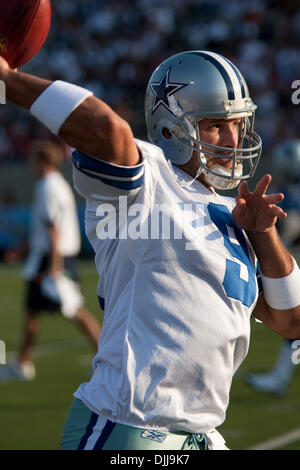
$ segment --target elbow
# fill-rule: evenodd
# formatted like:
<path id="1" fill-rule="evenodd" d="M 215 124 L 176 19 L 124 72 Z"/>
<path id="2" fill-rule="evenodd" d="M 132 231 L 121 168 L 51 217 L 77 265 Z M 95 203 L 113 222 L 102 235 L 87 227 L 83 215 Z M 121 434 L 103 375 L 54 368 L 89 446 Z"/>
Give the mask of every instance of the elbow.
<path id="1" fill-rule="evenodd" d="M 293 326 L 287 329 L 280 332 L 280 335 L 286 339 L 295 340 L 300 338 L 300 325 L 296 325 L 298 326 Z"/>
<path id="2" fill-rule="evenodd" d="M 82 152 L 100 159 L 106 160 L 110 162 L 126 166 L 137 160 L 136 154 L 137 152 L 131 129 L 129 124 L 104 103 L 93 97 L 88 97 L 68 118 L 60 130 L 59 135 L 64 142 Z"/>
<path id="3" fill-rule="evenodd" d="M 280 333 L 284 338 L 293 340 L 295 339 L 299 339 L 300 337 L 300 320 L 299 315 L 295 315 L 291 320 L 288 326 L 281 331 Z"/>
<path id="4" fill-rule="evenodd" d="M 109 139 L 112 141 L 117 137 L 121 137 L 129 131 L 130 127 L 126 121 L 125 121 L 119 116 L 113 112 L 104 115 L 98 118 L 95 124 L 96 129 L 97 128 L 101 135 L 105 135 Z"/>
<path id="5" fill-rule="evenodd" d="M 97 139 L 103 150 L 105 147 L 105 154 L 109 153 L 111 161 L 118 164 L 127 164 L 126 160 L 127 150 L 133 143 L 133 134 L 130 125 L 120 117 L 114 113 L 112 113 L 105 116 L 96 124 L 98 139 Z"/>

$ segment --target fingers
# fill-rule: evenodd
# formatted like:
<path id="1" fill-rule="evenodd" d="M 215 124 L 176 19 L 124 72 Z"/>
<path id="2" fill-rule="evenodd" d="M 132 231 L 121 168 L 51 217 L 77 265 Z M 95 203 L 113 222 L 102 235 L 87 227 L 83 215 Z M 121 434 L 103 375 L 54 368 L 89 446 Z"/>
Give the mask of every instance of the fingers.
<path id="1" fill-rule="evenodd" d="M 247 204 L 246 200 L 242 197 L 236 197 L 235 200 L 237 205 L 242 205 Z"/>
<path id="2" fill-rule="evenodd" d="M 281 193 L 276 193 L 278 194 L 265 195 L 263 196 L 265 203 L 270 204 L 277 204 L 281 202 L 284 198 L 284 195 Z"/>
<path id="3" fill-rule="evenodd" d="M 235 216 L 239 218 L 244 217 L 245 213 L 246 215 L 247 208 L 247 204 L 246 200 L 240 197 L 236 197 L 235 202 L 236 200 L 236 205 L 233 210 L 233 212 L 235 215 Z"/>
<path id="4" fill-rule="evenodd" d="M 248 183 L 246 181 L 242 181 L 239 186 L 238 188 L 238 192 L 240 197 L 245 198 L 249 196 L 250 196 L 250 192 L 248 187 Z"/>
<path id="5" fill-rule="evenodd" d="M 267 174 L 263 176 L 257 184 L 255 189 L 253 193 L 257 196 L 262 196 L 266 191 L 272 179 L 271 175 L 269 174 Z"/>
<path id="6" fill-rule="evenodd" d="M 286 213 L 279 207 L 275 205 L 271 205 L 270 208 L 270 210 L 272 217 L 276 217 L 280 219 L 283 219 L 287 217 L 287 213 Z"/>
<path id="7" fill-rule="evenodd" d="M 251 193 L 250 193 L 247 182 L 246 181 L 242 181 L 239 186 L 238 190 L 239 192 L 239 196 L 246 198 L 252 194 L 256 196 L 262 196 L 266 191 L 270 183 L 272 178 L 270 174 L 265 174 L 260 180 L 257 184 L 255 190 Z"/>
<path id="8" fill-rule="evenodd" d="M 284 195 L 281 193 L 266 195 L 265 193 L 272 179 L 271 175 L 265 174 L 257 184 L 255 190 L 252 192 L 249 191 L 248 185 L 246 181 L 242 181 L 239 186 L 238 191 L 239 193 L 239 197 L 247 199 L 250 196 L 263 197 L 265 202 L 269 204 L 278 204 L 284 199 Z"/>

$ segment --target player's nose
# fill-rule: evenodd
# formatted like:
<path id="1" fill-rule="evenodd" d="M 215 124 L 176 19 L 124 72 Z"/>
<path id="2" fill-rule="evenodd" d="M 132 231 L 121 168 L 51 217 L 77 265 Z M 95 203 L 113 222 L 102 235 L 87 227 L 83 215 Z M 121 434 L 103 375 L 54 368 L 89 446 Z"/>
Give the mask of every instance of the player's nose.
<path id="1" fill-rule="evenodd" d="M 228 123 L 228 124 L 224 126 L 222 130 L 220 146 L 231 148 L 236 148 L 238 145 L 238 141 L 239 135 L 237 127 L 232 125 Z"/>

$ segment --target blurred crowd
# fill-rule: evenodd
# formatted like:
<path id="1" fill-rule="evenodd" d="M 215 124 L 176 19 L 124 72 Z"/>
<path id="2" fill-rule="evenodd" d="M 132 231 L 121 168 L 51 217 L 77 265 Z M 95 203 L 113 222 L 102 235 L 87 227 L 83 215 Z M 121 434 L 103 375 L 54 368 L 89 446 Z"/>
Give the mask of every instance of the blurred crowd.
<path id="1" fill-rule="evenodd" d="M 151 73 L 158 64 L 170 55 L 188 49 L 208 49 L 225 55 L 238 66 L 246 78 L 254 101 L 259 106 L 256 128 L 262 137 L 265 151 L 270 150 L 273 145 L 285 138 L 300 136 L 299 107 L 291 103 L 292 82 L 300 78 L 300 9 L 298 0 L 152 0 L 52 0 L 53 15 L 50 33 L 44 46 L 38 54 L 23 70 L 46 78 L 67 80 L 87 87 L 113 107 L 117 112 L 130 122 L 136 137 L 146 138 L 143 110 L 144 92 Z M 13 107 L 0 106 L 0 161 L 15 160 L 26 158 L 27 149 L 33 139 L 48 136 L 48 131 L 28 116 L 25 112 Z"/>

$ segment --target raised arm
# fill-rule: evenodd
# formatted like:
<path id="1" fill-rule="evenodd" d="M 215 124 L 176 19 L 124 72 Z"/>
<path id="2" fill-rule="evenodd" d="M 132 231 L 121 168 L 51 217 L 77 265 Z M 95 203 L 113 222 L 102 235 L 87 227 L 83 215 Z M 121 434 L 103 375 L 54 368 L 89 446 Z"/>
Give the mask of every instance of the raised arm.
<path id="1" fill-rule="evenodd" d="M 59 129 L 58 136 L 67 144 L 89 155 L 115 164 L 127 166 L 135 166 L 139 161 L 139 154 L 135 144 L 130 126 L 107 105 L 102 101 L 90 95 L 71 113 Z M 42 94 L 52 83 L 51 81 L 10 69 L 6 61 L 0 56 L 0 80 L 4 80 L 6 87 L 6 95 L 9 100 L 22 107 L 29 110 L 36 101 Z M 62 104 L 58 100 L 57 107 Z"/>

